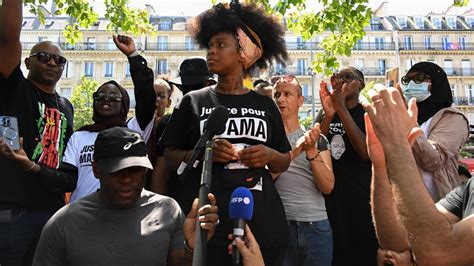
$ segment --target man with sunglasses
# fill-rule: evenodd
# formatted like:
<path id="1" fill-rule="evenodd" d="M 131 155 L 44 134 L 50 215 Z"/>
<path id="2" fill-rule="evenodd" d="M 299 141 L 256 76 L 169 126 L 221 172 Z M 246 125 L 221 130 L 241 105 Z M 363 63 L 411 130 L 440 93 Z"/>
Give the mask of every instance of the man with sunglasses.
<path id="1" fill-rule="evenodd" d="M 346 67 L 331 77 L 331 84 L 333 89 L 330 93 L 325 82 L 321 84 L 320 96 L 325 115 L 322 122 L 321 130 L 328 138 L 331 144 L 332 163 L 336 182 L 333 192 L 327 198 L 328 215 L 332 225 L 334 240 L 334 260 L 333 265 L 376 265 L 376 254 L 378 246 L 371 217 L 370 197 L 371 164 L 368 156 L 365 138 L 364 110 L 359 101 L 359 93 L 365 86 L 363 73 L 354 67 Z"/>
<path id="2" fill-rule="evenodd" d="M 73 108 L 70 102 L 55 92 L 55 87 L 62 74 L 66 60 L 57 46 L 50 42 L 40 42 L 34 46 L 25 61 L 26 66 L 29 71 L 26 79 L 20 69 L 21 51 L 20 35 L 22 24 L 22 9 L 23 1 L 13 0 L 4 0 L 0 8 L 0 57 L 2 61 L 0 65 L 0 115 L 15 116 L 18 120 L 19 133 L 22 138 L 22 147 L 15 152 L 0 138 L 0 168 L 2 172 L 0 179 L 0 265 L 15 265 L 31 263 L 34 248 L 43 226 L 50 216 L 64 204 L 64 192 L 73 190 L 77 182 L 73 179 L 62 179 L 50 172 L 60 165 L 67 141 L 73 130 Z"/>
<path id="3" fill-rule="evenodd" d="M 283 203 L 290 230 L 289 239 L 284 261 L 284 266 L 299 265 L 331 265 L 333 246 L 331 228 L 327 215 L 323 194 L 329 194 L 332 190 L 335 182 L 327 139 L 320 132 L 319 124 L 305 132 L 298 119 L 299 108 L 304 104 L 301 86 L 294 76 L 284 76 L 274 79 L 274 99 L 280 110 L 287 138 L 292 147 L 291 156 L 292 160 L 288 169 L 279 175 L 275 185 Z"/>

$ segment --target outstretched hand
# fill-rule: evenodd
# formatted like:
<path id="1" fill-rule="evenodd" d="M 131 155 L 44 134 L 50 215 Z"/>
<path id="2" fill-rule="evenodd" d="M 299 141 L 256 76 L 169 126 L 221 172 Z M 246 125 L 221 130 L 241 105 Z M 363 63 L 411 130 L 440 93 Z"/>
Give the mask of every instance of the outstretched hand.
<path id="1" fill-rule="evenodd" d="M 208 197 L 210 204 L 205 205 L 198 209 L 199 200 L 196 198 L 193 203 L 191 210 L 187 216 L 184 223 L 183 228 L 184 237 L 190 248 L 194 249 L 195 242 L 196 226 L 196 219 L 199 219 L 201 228 L 208 231 L 208 240 L 212 237 L 215 231 L 215 227 L 218 223 L 218 208 L 216 204 L 216 200 L 215 196 L 209 192 Z"/>
<path id="2" fill-rule="evenodd" d="M 327 82 L 323 81 L 321 81 L 320 85 L 320 89 L 319 94 L 322 106 L 324 110 L 324 112 L 326 116 L 330 116 L 332 117 L 335 113 L 336 112 L 333 106 L 331 98 L 331 94 L 329 91 L 328 87 Z"/>
<path id="3" fill-rule="evenodd" d="M 4 143 L 3 138 L 0 138 L 0 157 L 4 157 L 20 164 L 22 168 L 27 169 L 31 166 L 32 162 L 28 157 L 26 153 L 23 148 L 23 138 L 20 138 L 20 149 L 15 151 L 5 142 Z"/>
<path id="4" fill-rule="evenodd" d="M 136 51 L 136 47 L 133 39 L 127 36 L 123 35 L 113 35 L 113 40 L 117 48 L 123 53 L 127 56 L 128 56 L 135 52 Z"/>
<path id="5" fill-rule="evenodd" d="M 245 242 L 238 238 L 235 239 L 235 244 L 242 256 L 243 260 L 243 266 L 264 266 L 264 262 L 263 257 L 261 253 L 259 245 L 254 236 L 248 225 L 245 225 L 245 238 L 246 238 Z M 228 247 L 229 254 L 233 253 L 232 252 L 232 243 Z M 228 235 L 229 240 L 234 240 L 232 234 Z"/>

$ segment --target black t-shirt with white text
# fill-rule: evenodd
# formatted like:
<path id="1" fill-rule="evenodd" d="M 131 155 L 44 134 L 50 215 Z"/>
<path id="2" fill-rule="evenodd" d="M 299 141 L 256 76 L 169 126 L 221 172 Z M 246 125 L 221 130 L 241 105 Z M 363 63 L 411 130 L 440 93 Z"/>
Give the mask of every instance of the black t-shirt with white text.
<path id="1" fill-rule="evenodd" d="M 170 120 L 161 138 L 161 143 L 166 147 L 172 146 L 184 150 L 191 150 L 198 141 L 203 131 L 204 124 L 215 106 L 220 105 L 226 106 L 229 111 L 229 116 L 224 133 L 215 137 L 226 139 L 237 147 L 242 148 L 252 145 L 262 144 L 282 153 L 288 153 L 291 148 L 287 140 L 280 112 L 273 101 L 252 91 L 242 95 L 232 95 L 217 93 L 213 88 L 209 87 L 186 94 L 173 112 Z M 264 246 L 277 246 L 286 245 L 288 228 L 281 200 L 275 188 L 269 171 L 263 167 L 242 169 L 242 165 L 237 162 L 232 162 L 228 164 L 214 162 L 212 174 L 212 192 L 216 195 L 219 208 L 220 224 L 216 229 L 216 234 L 210 241 L 210 245 L 228 245 L 227 234 L 232 232 L 232 222 L 228 217 L 228 206 L 231 194 L 236 187 L 243 186 L 249 188 L 254 196 L 254 206 L 253 219 L 249 222 L 260 244 Z M 169 187 L 170 195 L 176 199 L 186 214 L 189 210 L 192 201 L 198 194 L 201 172 L 201 165 L 193 170 L 188 178 L 182 183 L 178 181 L 176 171 L 172 174 Z"/>

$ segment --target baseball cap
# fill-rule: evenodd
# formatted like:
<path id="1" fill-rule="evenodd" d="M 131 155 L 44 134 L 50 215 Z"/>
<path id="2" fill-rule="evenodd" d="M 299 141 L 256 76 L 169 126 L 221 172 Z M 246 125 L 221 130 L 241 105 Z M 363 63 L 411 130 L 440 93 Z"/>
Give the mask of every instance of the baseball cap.
<path id="1" fill-rule="evenodd" d="M 179 70 L 178 77 L 169 82 L 179 85 L 190 86 L 199 84 L 207 80 L 214 78 L 214 75 L 208 70 L 207 63 L 205 59 L 201 57 L 189 57 L 183 61 L 180 65 Z"/>
<path id="2" fill-rule="evenodd" d="M 126 168 L 135 166 L 144 167 L 149 169 L 153 169 L 147 155 L 146 146 L 145 142 L 141 134 L 125 127 L 114 127 L 102 131 L 98 134 L 95 143 L 93 158 L 101 170 L 107 173 L 112 173 Z"/>

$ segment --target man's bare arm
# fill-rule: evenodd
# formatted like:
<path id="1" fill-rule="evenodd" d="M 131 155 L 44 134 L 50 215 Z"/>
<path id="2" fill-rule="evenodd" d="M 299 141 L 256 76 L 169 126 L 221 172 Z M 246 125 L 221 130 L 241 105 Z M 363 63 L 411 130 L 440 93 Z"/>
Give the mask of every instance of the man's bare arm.
<path id="1" fill-rule="evenodd" d="M 17 0 L 3 0 L 3 2 L 0 6 L 0 58 L 2 58 L 2 62 L 0 65 L 0 76 L 9 77 L 13 71 L 18 65 L 21 59 L 21 47 L 20 38 L 22 23 L 22 9 L 23 1 Z"/>

